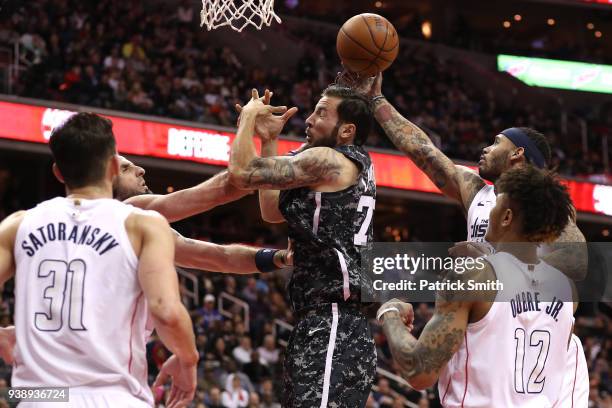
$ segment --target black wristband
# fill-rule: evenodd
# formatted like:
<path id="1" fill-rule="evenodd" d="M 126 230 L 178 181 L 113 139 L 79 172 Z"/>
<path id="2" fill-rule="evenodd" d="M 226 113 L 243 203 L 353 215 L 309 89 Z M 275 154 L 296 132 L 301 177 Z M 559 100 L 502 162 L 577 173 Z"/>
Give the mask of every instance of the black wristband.
<path id="1" fill-rule="evenodd" d="M 279 269 L 274 263 L 274 255 L 280 250 L 276 249 L 264 249 L 257 250 L 255 257 L 255 262 L 257 269 L 261 272 L 268 272 L 273 271 Z"/>

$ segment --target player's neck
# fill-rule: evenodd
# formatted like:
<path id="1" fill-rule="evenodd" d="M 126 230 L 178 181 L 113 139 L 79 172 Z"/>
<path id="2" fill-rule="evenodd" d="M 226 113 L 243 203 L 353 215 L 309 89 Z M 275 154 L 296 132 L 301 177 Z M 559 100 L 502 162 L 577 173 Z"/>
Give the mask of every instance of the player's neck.
<path id="1" fill-rule="evenodd" d="M 78 188 L 66 189 L 67 198 L 95 199 L 112 198 L 112 186 L 104 184 L 105 185 L 95 185 Z"/>

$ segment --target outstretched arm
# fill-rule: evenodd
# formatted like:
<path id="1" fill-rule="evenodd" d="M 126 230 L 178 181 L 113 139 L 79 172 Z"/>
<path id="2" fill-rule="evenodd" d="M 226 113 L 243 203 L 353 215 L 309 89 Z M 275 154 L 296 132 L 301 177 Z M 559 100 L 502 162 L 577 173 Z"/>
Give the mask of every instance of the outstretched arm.
<path id="1" fill-rule="evenodd" d="M 314 147 L 292 157 L 275 157 L 263 158 L 255 156 L 246 163 L 244 167 L 237 166 L 229 169 L 233 181 L 239 188 L 281 190 L 309 186 L 315 186 L 336 181 L 341 175 L 343 167 L 342 157 L 335 150 L 325 147 Z"/>
<path id="2" fill-rule="evenodd" d="M 376 119 L 383 128 L 386 134 L 396 147 L 410 158 L 446 196 L 458 200 L 466 212 L 469 207 L 475 195 L 486 183 L 475 173 L 461 166 L 457 166 L 443 153 L 436 147 L 424 131 L 400 114 L 382 95 L 381 87 L 382 83 L 382 74 L 378 74 L 369 94 L 374 97 L 378 96 L 373 103 L 374 114 Z"/>
<path id="3" fill-rule="evenodd" d="M 235 201 L 250 193 L 250 191 L 239 189 L 232 185 L 229 181 L 229 173 L 225 170 L 196 186 L 187 189 L 181 190 L 165 195 L 139 195 L 125 200 L 125 203 L 130 204 L 143 209 L 156 211 L 163 215 L 170 222 L 174 222 L 201 213 L 205 212 L 217 206 L 227 203 Z"/>
<path id="4" fill-rule="evenodd" d="M 255 125 L 255 131 L 262 142 L 262 157 L 272 157 L 278 155 L 277 143 L 277 139 L 288 120 L 297 112 L 297 108 L 293 107 L 281 115 L 274 115 L 270 114 L 258 116 Z M 259 189 L 259 200 L 262 219 L 267 222 L 274 223 L 284 222 L 285 220 L 278 208 L 279 190 L 275 190 Z M 269 105 L 273 92 L 266 90 L 262 99 L 263 105 Z M 240 114 L 242 111 L 242 106 L 237 103 L 236 108 Z"/>
<path id="5" fill-rule="evenodd" d="M 229 245 L 220 245 L 208 242 L 187 238 L 181 235 L 177 232 L 173 231 L 175 235 L 176 252 L 175 255 L 175 264 L 181 267 L 196 269 L 214 272 L 241 274 L 260 273 L 255 262 L 255 255 L 261 248 L 235 244 Z M 284 249 L 276 252 L 274 256 L 274 263 L 278 269 L 287 267 L 288 250 Z"/>

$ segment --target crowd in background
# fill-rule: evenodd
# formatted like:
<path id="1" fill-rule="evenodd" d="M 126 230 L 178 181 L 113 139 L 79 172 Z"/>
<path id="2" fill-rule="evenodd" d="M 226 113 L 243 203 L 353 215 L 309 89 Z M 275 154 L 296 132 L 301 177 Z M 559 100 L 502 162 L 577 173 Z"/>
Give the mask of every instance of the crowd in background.
<path id="1" fill-rule="evenodd" d="M 304 120 L 313 108 L 323 88 L 334 79 L 339 68 L 334 43 L 336 37 L 311 30 L 295 29 L 289 24 L 277 26 L 277 34 L 294 40 L 304 52 L 293 69 L 243 62 L 230 47 L 218 47 L 197 27 L 198 10 L 193 2 L 185 1 L 177 4 L 161 4 L 146 10 L 144 4 L 103 0 L 97 2 L 69 0 L 44 0 L 31 4 L 16 6 L 8 19 L 0 19 L 0 42 L 19 41 L 22 51 L 22 64 L 28 68 L 20 74 L 14 91 L 18 95 L 229 126 L 235 126 L 237 115 L 234 104 L 245 100 L 253 86 L 274 90 L 274 104 L 296 106 L 300 109 L 285 129 L 287 135 L 304 136 Z M 593 134 L 588 154 L 582 154 L 580 137 L 561 135 L 561 110 L 547 106 L 534 106 L 528 103 L 509 106 L 500 102 L 494 91 L 478 92 L 456 67 L 462 61 L 442 60 L 428 46 L 403 46 L 399 58 L 385 74 L 384 91 L 389 100 L 407 117 L 425 128 L 451 158 L 476 161 L 482 148 L 491 143 L 494 135 L 508 126 L 532 126 L 546 134 L 554 146 L 554 164 L 561 174 L 588 177 L 604 173 L 604 163 L 598 134 Z M 371 146 L 393 148 L 379 127 L 366 143 Z M 612 123 L 602 123 L 604 133 L 612 128 Z"/>

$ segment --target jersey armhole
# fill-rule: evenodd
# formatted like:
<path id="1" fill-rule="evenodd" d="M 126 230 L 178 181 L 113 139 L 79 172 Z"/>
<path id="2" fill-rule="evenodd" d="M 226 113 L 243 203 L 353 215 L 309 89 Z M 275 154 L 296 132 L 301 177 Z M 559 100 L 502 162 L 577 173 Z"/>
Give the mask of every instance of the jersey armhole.
<path id="1" fill-rule="evenodd" d="M 483 194 L 484 189 L 488 188 L 490 186 L 489 185 L 485 183 L 485 185 L 477 192 L 469 206 L 467 214 L 467 219 L 468 225 L 470 224 L 475 205 L 474 205 L 482 194 Z"/>
<path id="2" fill-rule="evenodd" d="M 492 321 L 497 313 L 498 306 L 497 293 L 495 299 L 491 302 L 491 306 L 485 315 L 477 321 L 472 323 L 468 323 L 467 327 L 474 329 L 481 329 L 483 326 Z M 493 265 L 487 258 L 483 258 L 490 266 L 496 279 L 498 278 Z"/>
<path id="3" fill-rule="evenodd" d="M 138 257 L 135 251 L 131 241 L 127 232 L 126 223 L 130 215 L 135 214 L 137 209 L 131 205 L 127 205 L 128 207 L 125 212 L 125 215 L 122 222 L 122 227 L 120 230 L 120 240 L 122 241 L 121 246 L 123 248 L 129 262 L 133 268 L 137 269 L 138 265 Z"/>

